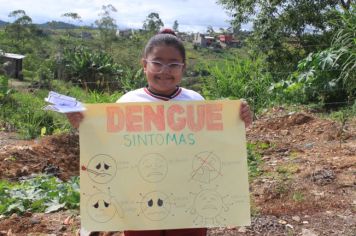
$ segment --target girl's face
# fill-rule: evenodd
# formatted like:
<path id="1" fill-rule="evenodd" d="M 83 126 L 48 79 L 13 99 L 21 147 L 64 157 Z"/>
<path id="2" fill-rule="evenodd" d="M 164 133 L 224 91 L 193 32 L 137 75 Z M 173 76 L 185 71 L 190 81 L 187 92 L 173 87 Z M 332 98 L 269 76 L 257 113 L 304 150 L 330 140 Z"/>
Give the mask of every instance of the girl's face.
<path id="1" fill-rule="evenodd" d="M 175 47 L 163 45 L 154 47 L 151 52 L 147 56 L 147 58 L 142 59 L 142 61 L 148 84 L 150 90 L 154 91 L 153 92 L 165 95 L 171 95 L 175 91 L 177 86 L 181 81 L 185 65 L 183 65 L 183 59 L 179 51 Z M 162 70 L 157 72 L 157 67 L 162 67 Z"/>

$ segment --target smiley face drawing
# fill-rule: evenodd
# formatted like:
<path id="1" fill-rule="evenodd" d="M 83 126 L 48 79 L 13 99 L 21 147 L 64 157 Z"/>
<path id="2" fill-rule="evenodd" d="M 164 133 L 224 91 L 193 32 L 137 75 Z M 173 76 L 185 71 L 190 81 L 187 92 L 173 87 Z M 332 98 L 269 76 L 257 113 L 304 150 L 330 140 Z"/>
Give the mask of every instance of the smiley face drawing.
<path id="1" fill-rule="evenodd" d="M 97 183 L 102 184 L 110 182 L 115 176 L 117 171 L 117 166 L 116 162 L 111 156 L 104 154 L 98 154 L 90 159 L 89 163 L 88 163 L 87 167 L 83 166 L 82 165 L 82 170 L 88 172 L 88 176 L 89 176 L 91 180 Z"/>
<path id="2" fill-rule="evenodd" d="M 90 198 L 87 203 L 87 208 L 88 214 L 92 220 L 93 220 L 100 223 L 104 223 L 110 221 L 115 215 L 117 211 L 116 207 L 113 201 L 112 200 L 114 199 L 107 194 L 103 193 L 97 193 L 90 197 Z"/>
<path id="3" fill-rule="evenodd" d="M 138 171 L 141 177 L 146 181 L 150 183 L 155 183 L 160 182 L 166 177 L 168 169 L 168 164 L 165 158 L 161 155 L 157 153 L 153 153 L 145 155 L 140 159 L 138 166 Z"/>
<path id="4" fill-rule="evenodd" d="M 157 191 L 153 191 L 146 194 L 146 195 L 142 197 L 140 204 L 141 211 L 146 218 L 152 221 L 160 221 L 166 218 L 169 214 L 171 210 L 171 205 L 172 205 L 168 196 L 164 193 Z"/>

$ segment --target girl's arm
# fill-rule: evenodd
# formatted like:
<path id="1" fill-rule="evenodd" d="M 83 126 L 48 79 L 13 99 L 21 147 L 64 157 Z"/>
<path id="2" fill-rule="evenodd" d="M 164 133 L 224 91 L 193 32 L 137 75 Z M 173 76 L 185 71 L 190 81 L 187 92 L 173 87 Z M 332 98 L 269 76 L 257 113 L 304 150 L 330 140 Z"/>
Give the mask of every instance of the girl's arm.
<path id="1" fill-rule="evenodd" d="M 71 125 L 75 128 L 79 128 L 80 123 L 84 118 L 84 114 L 81 112 L 72 112 L 70 113 L 66 113 L 67 118 Z"/>
<path id="2" fill-rule="evenodd" d="M 246 101 L 242 101 L 240 109 L 240 118 L 244 121 L 245 125 L 246 128 L 250 126 L 252 123 L 252 113 L 248 104 Z"/>

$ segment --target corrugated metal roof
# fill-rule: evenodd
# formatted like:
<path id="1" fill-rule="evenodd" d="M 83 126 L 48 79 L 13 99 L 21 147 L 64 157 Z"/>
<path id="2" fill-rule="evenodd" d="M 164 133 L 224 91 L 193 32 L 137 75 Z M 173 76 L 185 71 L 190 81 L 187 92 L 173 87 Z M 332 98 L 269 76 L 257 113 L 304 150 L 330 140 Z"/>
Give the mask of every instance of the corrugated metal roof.
<path id="1" fill-rule="evenodd" d="M 10 53 L 2 53 L 4 54 L 0 54 L 0 57 L 4 57 L 16 59 L 22 59 L 26 57 L 26 56 L 18 54 Z"/>

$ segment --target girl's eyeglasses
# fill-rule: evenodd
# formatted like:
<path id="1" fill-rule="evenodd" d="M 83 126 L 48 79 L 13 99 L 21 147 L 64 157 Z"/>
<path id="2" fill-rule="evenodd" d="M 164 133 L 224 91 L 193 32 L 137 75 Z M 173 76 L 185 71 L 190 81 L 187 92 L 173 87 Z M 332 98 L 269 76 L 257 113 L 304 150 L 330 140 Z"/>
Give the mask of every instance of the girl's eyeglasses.
<path id="1" fill-rule="evenodd" d="M 159 61 L 149 60 L 144 60 L 149 64 L 148 69 L 150 72 L 155 73 L 162 73 L 165 67 L 171 74 L 176 74 L 181 73 L 184 63 L 180 63 L 176 62 L 167 64 L 165 64 Z"/>

